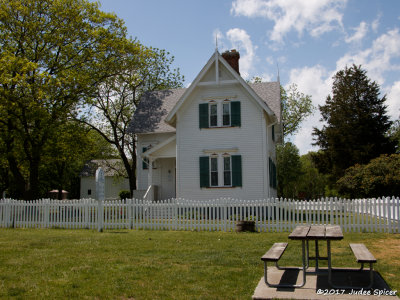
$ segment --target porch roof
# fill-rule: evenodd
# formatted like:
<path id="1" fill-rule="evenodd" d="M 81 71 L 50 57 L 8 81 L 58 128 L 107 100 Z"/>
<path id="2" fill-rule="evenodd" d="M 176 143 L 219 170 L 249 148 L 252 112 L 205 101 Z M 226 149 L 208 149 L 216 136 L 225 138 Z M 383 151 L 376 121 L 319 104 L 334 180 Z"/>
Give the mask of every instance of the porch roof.
<path id="1" fill-rule="evenodd" d="M 159 158 L 171 158 L 176 157 L 176 135 L 174 135 L 166 140 L 148 150 L 142 154 L 143 157 L 152 158 L 153 160 Z"/>

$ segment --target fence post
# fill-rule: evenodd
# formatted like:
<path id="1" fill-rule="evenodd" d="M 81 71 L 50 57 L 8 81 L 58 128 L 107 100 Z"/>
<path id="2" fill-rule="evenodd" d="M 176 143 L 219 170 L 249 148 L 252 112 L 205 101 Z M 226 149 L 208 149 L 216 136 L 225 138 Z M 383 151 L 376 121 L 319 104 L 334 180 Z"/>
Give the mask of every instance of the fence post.
<path id="1" fill-rule="evenodd" d="M 5 200 L 4 213 L 4 223 L 6 228 L 10 227 L 10 213 L 11 201 L 9 198 L 7 202 L 7 200 Z"/>
<path id="2" fill-rule="evenodd" d="M 97 218 L 98 228 L 98 232 L 103 232 L 103 220 L 104 216 L 103 209 L 103 202 L 102 200 L 98 200 L 98 214 Z"/>

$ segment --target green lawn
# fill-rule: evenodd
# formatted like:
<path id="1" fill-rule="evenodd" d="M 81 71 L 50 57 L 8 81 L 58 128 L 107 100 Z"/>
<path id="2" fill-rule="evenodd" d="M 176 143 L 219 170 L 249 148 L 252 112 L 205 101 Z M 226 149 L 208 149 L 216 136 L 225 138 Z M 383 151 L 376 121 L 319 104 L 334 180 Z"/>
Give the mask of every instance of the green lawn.
<path id="1" fill-rule="evenodd" d="M 98 232 L 89 230 L 31 229 L 0 229 L 0 298 L 28 299 L 61 298 L 114 299 L 250 299 L 258 282 L 263 274 L 263 265 L 260 258 L 273 243 L 287 241 L 288 233 L 235 233 L 213 232 L 163 231 L 142 231 L 131 230 Z M 392 289 L 400 290 L 400 236 L 396 234 L 345 234 L 344 240 L 333 242 L 333 266 L 359 267 L 348 246 L 349 242 L 364 242 L 378 260 L 375 268 L 381 273 Z M 300 241 L 289 241 L 289 246 L 282 259 L 281 266 L 288 263 L 300 265 Z M 323 243 L 319 243 L 324 252 Z"/>

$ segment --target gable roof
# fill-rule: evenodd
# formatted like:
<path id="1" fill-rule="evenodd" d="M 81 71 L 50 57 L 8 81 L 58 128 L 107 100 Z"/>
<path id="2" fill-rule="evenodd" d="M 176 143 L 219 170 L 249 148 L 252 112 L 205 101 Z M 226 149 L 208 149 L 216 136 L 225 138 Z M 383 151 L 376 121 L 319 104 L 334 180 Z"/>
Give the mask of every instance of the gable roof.
<path id="1" fill-rule="evenodd" d="M 272 82 L 248 84 L 243 79 L 216 50 L 205 65 L 192 83 L 188 88 L 174 89 L 150 92 L 146 93 L 142 98 L 129 125 L 128 131 L 134 133 L 152 133 L 173 132 L 177 131 L 171 124 L 176 112 L 200 81 L 203 76 L 211 67 L 215 63 L 221 63 L 244 88 L 266 112 L 269 115 L 276 119 L 279 124 L 281 120 L 280 85 L 279 82 Z"/>
<path id="2" fill-rule="evenodd" d="M 175 128 L 165 122 L 165 119 L 168 114 L 176 104 L 187 88 L 181 88 L 179 89 L 174 89 L 158 91 L 148 92 L 143 95 L 131 121 L 129 122 L 128 132 L 137 133 L 168 132 L 176 132 Z"/>
<path id="3" fill-rule="evenodd" d="M 179 89 L 175 89 L 151 92 L 147 93 L 143 96 L 129 125 L 129 132 L 136 133 L 158 133 L 173 132 L 177 131 L 174 127 L 165 122 L 165 119 L 184 93 L 187 88 L 183 88 Z M 280 86 L 279 82 L 267 82 L 263 83 L 248 84 L 254 91 L 272 110 L 277 118 L 278 122 L 280 122 L 281 115 L 280 100 Z"/>

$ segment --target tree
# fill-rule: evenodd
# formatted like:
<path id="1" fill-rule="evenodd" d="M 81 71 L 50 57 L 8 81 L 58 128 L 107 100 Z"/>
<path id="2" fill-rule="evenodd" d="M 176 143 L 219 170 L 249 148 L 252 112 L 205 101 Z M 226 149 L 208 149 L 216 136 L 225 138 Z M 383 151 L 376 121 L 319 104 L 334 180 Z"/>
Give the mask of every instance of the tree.
<path id="1" fill-rule="evenodd" d="M 289 86 L 286 91 L 281 84 L 280 89 L 281 105 L 282 111 L 283 133 L 284 137 L 286 137 L 297 133 L 300 128 L 300 124 L 309 116 L 312 115 L 315 110 L 315 108 L 312 103 L 311 95 L 306 95 L 298 90 L 298 86 L 294 83 Z M 247 83 L 262 83 L 262 78 L 255 75 L 252 79 L 247 81 Z"/>
<path id="2" fill-rule="evenodd" d="M 394 153 L 394 143 L 388 138 L 386 134 L 392 123 L 386 114 L 386 96 L 380 97 L 379 84 L 370 80 L 361 66 L 353 66 L 337 72 L 333 79 L 332 95 L 327 96 L 325 105 L 319 107 L 322 116 L 321 120 L 327 124 L 320 129 L 314 128 L 313 134 L 315 141 L 314 145 L 318 145 L 322 151 L 313 155 L 313 158 L 321 172 L 331 173 L 333 183 L 342 176 L 347 168 L 356 164 L 365 164 L 382 153 Z"/>
<path id="3" fill-rule="evenodd" d="M 164 50 L 153 48 L 148 48 L 136 42 L 133 52 L 126 52 L 115 76 L 109 78 L 102 83 L 98 88 L 90 104 L 86 114 L 78 120 L 86 124 L 98 132 L 105 140 L 116 148 L 119 156 L 122 160 L 129 180 L 130 191 L 136 190 L 136 154 L 135 135 L 128 132 L 128 125 L 144 92 L 164 89 L 181 87 L 183 78 L 180 74 L 178 69 L 170 70 L 174 59 Z"/>
<path id="4" fill-rule="evenodd" d="M 300 156 L 301 168 L 301 174 L 298 178 L 297 183 L 297 187 L 298 193 L 300 198 L 310 199 L 314 199 L 325 196 L 325 187 L 327 182 L 326 175 L 321 174 L 316 167 L 311 157 L 311 153 Z"/>
<path id="5" fill-rule="evenodd" d="M 288 198 L 296 198 L 298 193 L 296 184 L 298 178 L 301 174 L 301 166 L 299 152 L 298 148 L 293 144 L 289 142 L 277 146 L 277 166 L 278 188 L 278 196 Z"/>
<path id="6" fill-rule="evenodd" d="M 281 95 L 282 111 L 283 131 L 284 137 L 295 134 L 299 130 L 301 122 L 307 117 L 313 114 L 315 108 L 312 104 L 311 95 L 306 95 L 298 91 L 297 85 L 293 83 L 285 90 L 281 85 Z"/>
<path id="7" fill-rule="evenodd" d="M 400 153 L 400 121 L 398 118 L 393 124 L 389 131 L 388 135 L 395 145 L 396 149 L 396 153 Z"/>
<path id="8" fill-rule="evenodd" d="M 41 194 L 44 194 L 51 189 L 57 188 L 59 191 L 59 199 L 61 199 L 63 189 L 67 190 L 71 198 L 79 198 L 79 175 L 85 163 L 94 157 L 100 159 L 106 159 L 116 157 L 117 154 L 114 148 L 94 131 L 80 123 L 69 121 L 59 127 L 60 132 L 58 136 L 50 139 L 44 149 L 43 161 L 40 174 L 41 188 Z"/>
<path id="9" fill-rule="evenodd" d="M 364 165 L 357 164 L 347 169 L 344 176 L 338 180 L 337 184 L 340 192 L 343 195 L 350 198 L 367 197 L 396 196 L 400 195 L 400 154 L 396 154 L 388 155 L 384 154 L 377 158 L 371 160 L 368 164 Z"/>
<path id="10" fill-rule="evenodd" d="M 50 138 L 58 135 L 60 126 L 72 116 L 78 114 L 77 106 L 80 102 L 90 98 L 98 85 L 114 73 L 121 57 L 131 45 L 126 38 L 126 30 L 122 21 L 114 15 L 101 12 L 98 8 L 98 4 L 83 0 L 0 0 L 0 140 L 6 152 L 6 159 L 14 181 L 23 198 L 28 199 L 38 198 L 39 192 L 39 174 L 45 147 Z"/>

